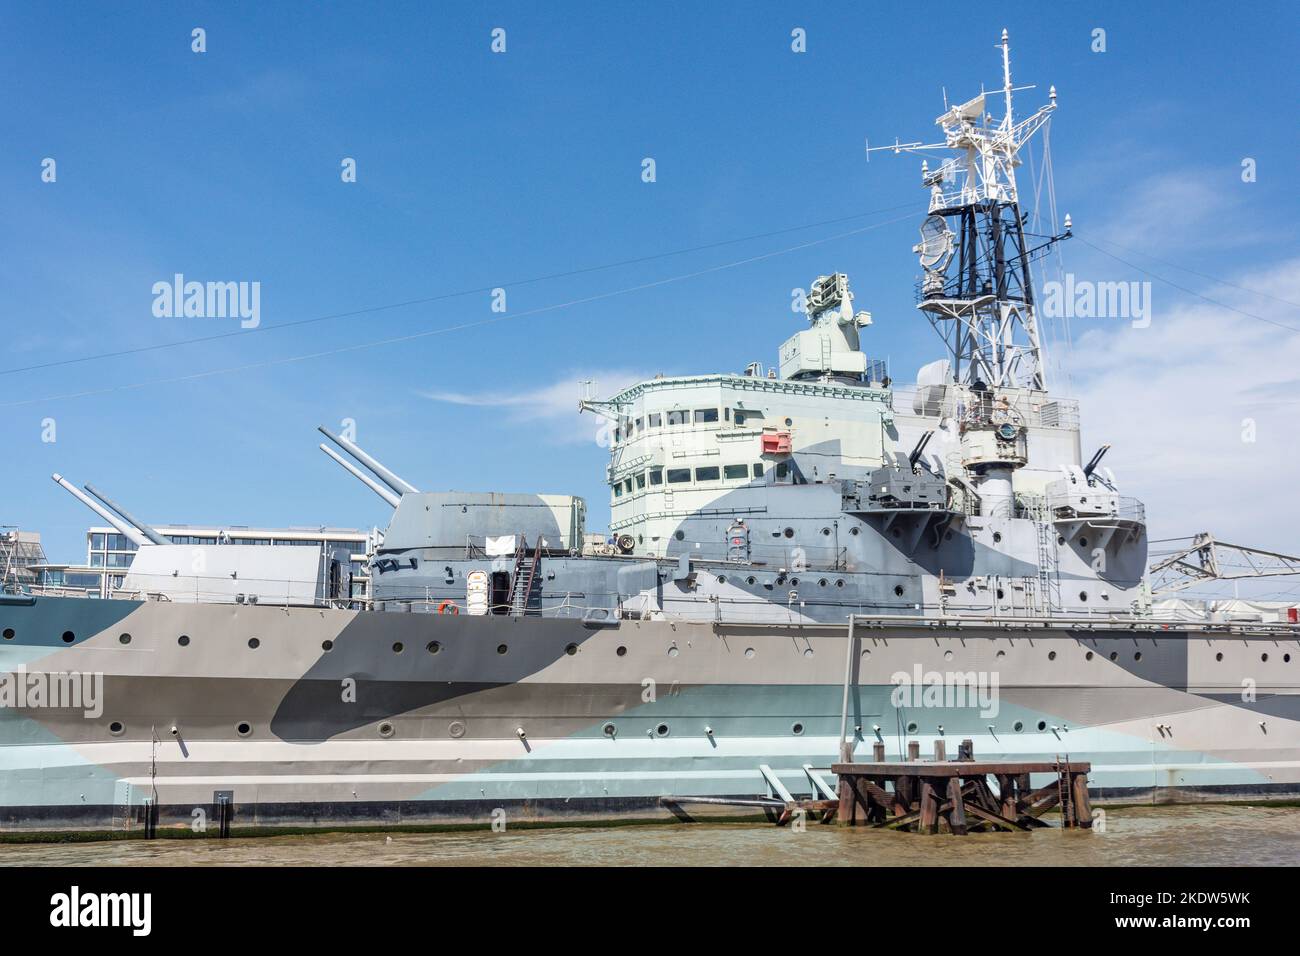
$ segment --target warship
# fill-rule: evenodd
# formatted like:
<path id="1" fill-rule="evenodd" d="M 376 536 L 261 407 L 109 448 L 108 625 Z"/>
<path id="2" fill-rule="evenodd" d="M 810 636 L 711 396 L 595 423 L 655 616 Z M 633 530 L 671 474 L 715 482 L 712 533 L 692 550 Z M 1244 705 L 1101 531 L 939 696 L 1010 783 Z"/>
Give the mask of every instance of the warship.
<path id="1" fill-rule="evenodd" d="M 57 480 L 140 547 L 121 587 L 100 601 L 27 588 L 0 598 L 0 826 L 17 831 L 187 826 L 204 817 L 266 827 L 669 816 L 686 804 L 761 803 L 774 792 L 832 793 L 831 763 L 883 746 L 888 759 L 901 759 L 909 741 L 969 740 L 984 759 L 1090 761 L 1093 799 L 1164 801 L 1295 797 L 1300 787 L 1300 629 L 1285 622 L 1170 619 L 1151 600 L 1145 511 L 1096 452 L 1081 447 L 1078 404 L 1050 388 L 1031 265 L 1071 232 L 1032 236 L 1015 184 L 1023 146 L 1049 121 L 1057 99 L 1015 120 L 1007 38 L 1002 34 L 1003 89 L 944 109 L 939 143 L 896 143 L 887 149 L 947 156 L 922 172 L 917 306 L 946 349 L 904 390 L 861 350 L 872 316 L 856 307 L 845 273 L 819 276 L 806 293 L 806 324 L 781 345 L 775 368 L 647 379 L 606 398 L 583 397 L 579 411 L 603 417 L 609 436 L 609 533 L 588 534 L 585 502 L 576 496 L 418 490 L 342 434 L 320 447 L 394 509 L 369 549 L 370 596 L 359 604 L 348 591 L 349 555 L 255 545 L 173 545 L 101 494 Z"/>

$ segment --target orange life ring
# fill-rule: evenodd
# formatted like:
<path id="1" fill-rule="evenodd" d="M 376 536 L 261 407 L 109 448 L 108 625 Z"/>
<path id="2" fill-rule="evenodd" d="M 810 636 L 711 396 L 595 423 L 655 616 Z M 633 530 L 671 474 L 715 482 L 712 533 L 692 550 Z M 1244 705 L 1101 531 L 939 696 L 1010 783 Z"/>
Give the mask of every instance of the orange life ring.
<path id="1" fill-rule="evenodd" d="M 446 614 L 449 607 L 452 614 L 455 615 L 459 615 L 459 607 L 455 602 L 449 599 L 445 599 L 439 605 L 437 611 L 438 614 Z"/>

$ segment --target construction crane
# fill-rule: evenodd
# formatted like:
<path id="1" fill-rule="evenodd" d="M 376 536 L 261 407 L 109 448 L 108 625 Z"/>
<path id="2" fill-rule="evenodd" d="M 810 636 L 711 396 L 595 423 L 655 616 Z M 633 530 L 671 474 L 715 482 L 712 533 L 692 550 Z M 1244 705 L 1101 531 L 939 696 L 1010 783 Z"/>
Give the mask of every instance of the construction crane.
<path id="1" fill-rule="evenodd" d="M 1159 597 L 1212 581 L 1233 581 L 1277 576 L 1300 575 L 1300 557 L 1222 542 L 1209 533 L 1200 533 L 1191 538 L 1191 545 L 1175 551 L 1150 567 L 1148 574 L 1153 596 Z"/>

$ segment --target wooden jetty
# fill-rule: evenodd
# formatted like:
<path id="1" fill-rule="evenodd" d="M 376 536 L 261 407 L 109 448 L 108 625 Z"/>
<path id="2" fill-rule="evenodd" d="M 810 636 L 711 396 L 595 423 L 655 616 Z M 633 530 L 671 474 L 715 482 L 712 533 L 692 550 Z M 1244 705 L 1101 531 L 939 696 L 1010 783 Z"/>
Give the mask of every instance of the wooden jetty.
<path id="1" fill-rule="evenodd" d="M 942 829 L 957 835 L 984 830 L 1022 831 L 1049 825 L 1039 818 L 1047 811 L 1060 806 L 1064 828 L 1092 828 L 1092 812 L 1086 783 L 1091 763 L 1065 760 L 1033 762 L 973 760 L 968 745 L 963 741 L 962 760 L 845 762 L 832 765 L 831 770 L 838 778 L 837 822 L 847 825 L 864 825 L 933 835 Z M 1035 790 L 1030 784 L 1031 774 L 1052 774 L 1053 781 Z M 989 785 L 990 776 L 997 780 L 997 795 Z M 915 758 L 917 749 L 911 747 L 908 757 Z"/>

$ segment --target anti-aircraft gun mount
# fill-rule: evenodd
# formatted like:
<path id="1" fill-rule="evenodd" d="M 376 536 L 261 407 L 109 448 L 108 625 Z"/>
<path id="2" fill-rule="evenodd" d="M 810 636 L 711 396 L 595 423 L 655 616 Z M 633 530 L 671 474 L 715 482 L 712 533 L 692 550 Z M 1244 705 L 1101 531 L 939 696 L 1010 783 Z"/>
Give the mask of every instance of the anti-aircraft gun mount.
<path id="1" fill-rule="evenodd" d="M 936 547 L 944 532 L 960 514 L 951 507 L 951 496 L 947 481 L 923 463 L 923 452 L 935 432 L 926 431 L 910 454 L 894 453 L 893 461 L 871 471 L 864 480 L 847 479 L 841 481 L 842 509 L 845 513 L 879 522 L 881 533 L 896 540 L 911 554 L 930 531 L 931 547 Z"/>

